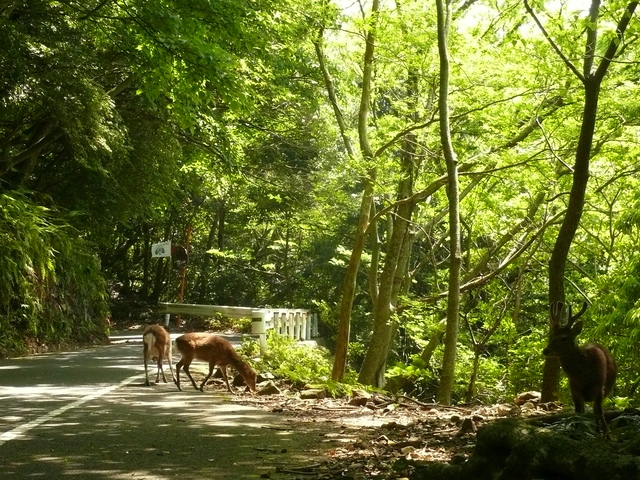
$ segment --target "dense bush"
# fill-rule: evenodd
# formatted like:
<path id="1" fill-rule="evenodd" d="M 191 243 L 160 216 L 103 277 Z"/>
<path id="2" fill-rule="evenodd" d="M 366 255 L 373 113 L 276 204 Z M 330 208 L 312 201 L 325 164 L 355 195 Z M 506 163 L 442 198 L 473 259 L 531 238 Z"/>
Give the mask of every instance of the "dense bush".
<path id="1" fill-rule="evenodd" d="M 256 362 L 256 368 L 260 371 L 272 373 L 275 377 L 285 379 L 301 386 L 307 384 L 329 384 L 333 362 L 330 353 L 326 348 L 301 344 L 293 339 L 270 332 L 267 336 L 267 350 Z M 245 353 L 254 354 L 258 352 L 258 345 L 253 341 L 243 346 Z M 347 376 L 353 381 L 354 374 Z"/>
<path id="2" fill-rule="evenodd" d="M 107 312 L 105 288 L 98 261 L 86 242 L 73 230 L 58 220 L 55 212 L 31 202 L 25 195 L 14 193 L 0 195 L 0 240 L 4 248 L 0 254 L 0 330 L 4 333 L 0 337 L 0 356 L 19 354 L 38 349 L 38 345 L 45 344 L 49 345 L 73 342 L 92 342 L 105 337 L 107 329 Z"/>

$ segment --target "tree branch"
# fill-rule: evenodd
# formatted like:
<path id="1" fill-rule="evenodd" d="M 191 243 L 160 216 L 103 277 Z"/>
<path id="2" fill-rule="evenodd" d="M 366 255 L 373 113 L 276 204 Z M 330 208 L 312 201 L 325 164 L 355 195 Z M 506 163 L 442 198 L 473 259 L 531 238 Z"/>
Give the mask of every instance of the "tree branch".
<path id="1" fill-rule="evenodd" d="M 548 226 L 554 223 L 565 214 L 564 209 L 549 219 L 532 235 L 530 239 L 520 246 L 514 249 L 507 254 L 500 263 L 493 271 L 486 275 L 482 275 L 467 281 L 461 285 L 460 290 L 461 293 L 484 285 L 493 279 L 507 267 L 520 257 L 530 246 L 538 238 L 542 235 Z M 432 303 L 447 296 L 447 292 L 441 292 L 432 296 L 423 298 L 424 302 Z"/>
<path id="2" fill-rule="evenodd" d="M 548 33 L 529 4 L 528 0 L 524 0 L 524 4 L 525 8 L 530 15 L 538 26 L 541 31 L 543 35 L 565 64 L 584 84 L 585 81 L 585 76 L 581 74 L 573 64 L 564 54 L 557 44 L 553 40 Z"/>
<path id="3" fill-rule="evenodd" d="M 636 0 L 628 4 L 616 28 L 616 37 L 612 39 L 605 53 L 603 58 L 594 75 L 597 80 L 602 80 L 608 69 L 623 39 L 624 33 L 637 7 L 638 3 Z"/>
<path id="4" fill-rule="evenodd" d="M 583 74 L 585 78 L 591 77 L 591 72 L 593 65 L 594 58 L 597 42 L 597 24 L 600 5 L 600 0 L 592 0 L 592 2 L 589 10 L 588 21 L 586 28 L 587 32 L 587 40 L 585 43 L 585 49 L 583 69 Z"/>
<path id="5" fill-rule="evenodd" d="M 341 110 L 339 106 L 334 84 L 326 64 L 322 43 L 323 41 L 324 28 L 322 25 L 318 30 L 317 40 L 313 41 L 321 72 L 322 73 L 328 97 L 334 111 L 334 115 L 339 128 L 342 139 L 349 156 L 353 158 L 355 156 L 349 136 L 347 134 L 347 127 Z"/>

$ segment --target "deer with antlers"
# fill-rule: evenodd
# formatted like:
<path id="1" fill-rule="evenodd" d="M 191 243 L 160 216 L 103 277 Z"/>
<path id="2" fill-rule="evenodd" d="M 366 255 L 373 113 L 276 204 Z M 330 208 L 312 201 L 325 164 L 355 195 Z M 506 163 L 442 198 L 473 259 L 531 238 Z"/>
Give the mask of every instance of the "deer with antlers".
<path id="1" fill-rule="evenodd" d="M 586 310 L 588 304 L 583 304 L 582 308 L 576 315 L 572 315 L 570 305 L 568 311 L 568 322 L 562 326 L 560 322 L 564 311 L 564 305 L 561 301 L 550 306 L 551 332 L 549 342 L 543 351 L 544 356 L 558 357 L 563 369 L 567 375 L 576 413 L 585 413 L 585 402 L 592 402 L 598 428 L 602 425 L 602 433 L 608 437 L 608 430 L 602 407 L 603 400 L 611 391 L 615 382 L 617 370 L 614 358 L 607 348 L 595 343 L 590 343 L 582 347 L 577 345 L 576 340 L 577 335 L 582 331 L 583 325 L 582 321 L 575 322 Z"/>

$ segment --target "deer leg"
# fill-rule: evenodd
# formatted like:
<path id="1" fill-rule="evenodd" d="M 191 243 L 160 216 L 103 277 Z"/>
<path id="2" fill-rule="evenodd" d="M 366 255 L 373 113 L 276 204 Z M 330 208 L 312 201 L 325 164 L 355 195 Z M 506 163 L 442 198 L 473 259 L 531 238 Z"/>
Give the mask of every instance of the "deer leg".
<path id="1" fill-rule="evenodd" d="M 176 366 L 176 384 L 179 390 L 182 391 L 180 383 L 180 369 L 183 368 L 185 372 L 191 381 L 193 386 L 196 390 L 198 389 L 188 369 L 190 362 L 188 364 L 183 357 Z"/>
<path id="2" fill-rule="evenodd" d="M 169 366 L 171 374 L 172 380 L 175 384 L 176 381 L 172 364 L 172 353 L 170 348 L 169 351 L 167 354 L 167 362 Z"/>
<path id="3" fill-rule="evenodd" d="M 203 387 L 204 387 L 206 383 L 212 375 L 214 367 L 215 367 L 215 363 L 210 363 L 209 366 L 209 371 L 207 375 L 203 381 L 200 386 L 200 391 L 203 391 Z"/>
<path id="4" fill-rule="evenodd" d="M 230 386 L 228 378 L 227 366 L 225 365 L 220 367 L 221 373 L 226 384 L 227 388 L 230 393 L 233 393 L 233 391 Z"/>
<path id="5" fill-rule="evenodd" d="M 162 361 L 162 357 L 160 354 L 157 359 L 157 372 L 156 383 L 159 383 L 159 377 L 161 373 L 163 375 L 162 376 L 164 383 L 167 383 L 166 377 L 163 370 Z"/>
<path id="6" fill-rule="evenodd" d="M 143 354 L 144 359 L 145 377 L 145 385 L 150 387 L 150 383 L 148 377 L 148 355 L 147 346 L 145 343 Z"/>
<path id="7" fill-rule="evenodd" d="M 602 403 L 604 398 L 603 392 L 598 392 L 595 399 L 594 398 L 593 406 L 595 417 L 597 430 L 602 433 L 605 437 L 609 438 L 609 433 L 608 428 L 602 407 Z M 599 426 L 602 425 L 602 427 Z"/>
<path id="8" fill-rule="evenodd" d="M 585 403 L 581 393 L 572 389 L 572 399 L 574 403 L 575 411 L 576 413 L 581 414 L 585 413 Z"/>
<path id="9" fill-rule="evenodd" d="M 149 383 L 149 373 L 147 369 L 147 365 L 148 361 L 146 352 L 145 351 L 144 360 L 144 383 L 147 387 L 152 384 Z"/>
<path id="10" fill-rule="evenodd" d="M 182 391 L 182 389 L 180 385 L 180 376 L 179 378 L 180 371 L 181 367 L 182 369 L 183 363 L 184 363 L 182 359 L 177 363 L 176 368 L 176 380 L 175 382 L 179 390 Z"/>
<path id="11" fill-rule="evenodd" d="M 183 366 L 183 369 L 185 373 L 186 373 L 192 384 L 194 388 L 194 389 L 198 390 L 198 387 L 191 374 L 190 373 L 189 369 L 190 361 L 189 363 L 185 362 Z"/>

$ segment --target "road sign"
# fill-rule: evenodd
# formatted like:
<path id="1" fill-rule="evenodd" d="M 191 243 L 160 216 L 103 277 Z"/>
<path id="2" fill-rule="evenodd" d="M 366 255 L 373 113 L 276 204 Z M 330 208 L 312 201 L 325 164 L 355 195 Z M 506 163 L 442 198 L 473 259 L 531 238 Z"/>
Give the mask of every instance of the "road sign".
<path id="1" fill-rule="evenodd" d="M 171 257 L 171 241 L 161 242 L 152 244 L 152 257 Z"/>

